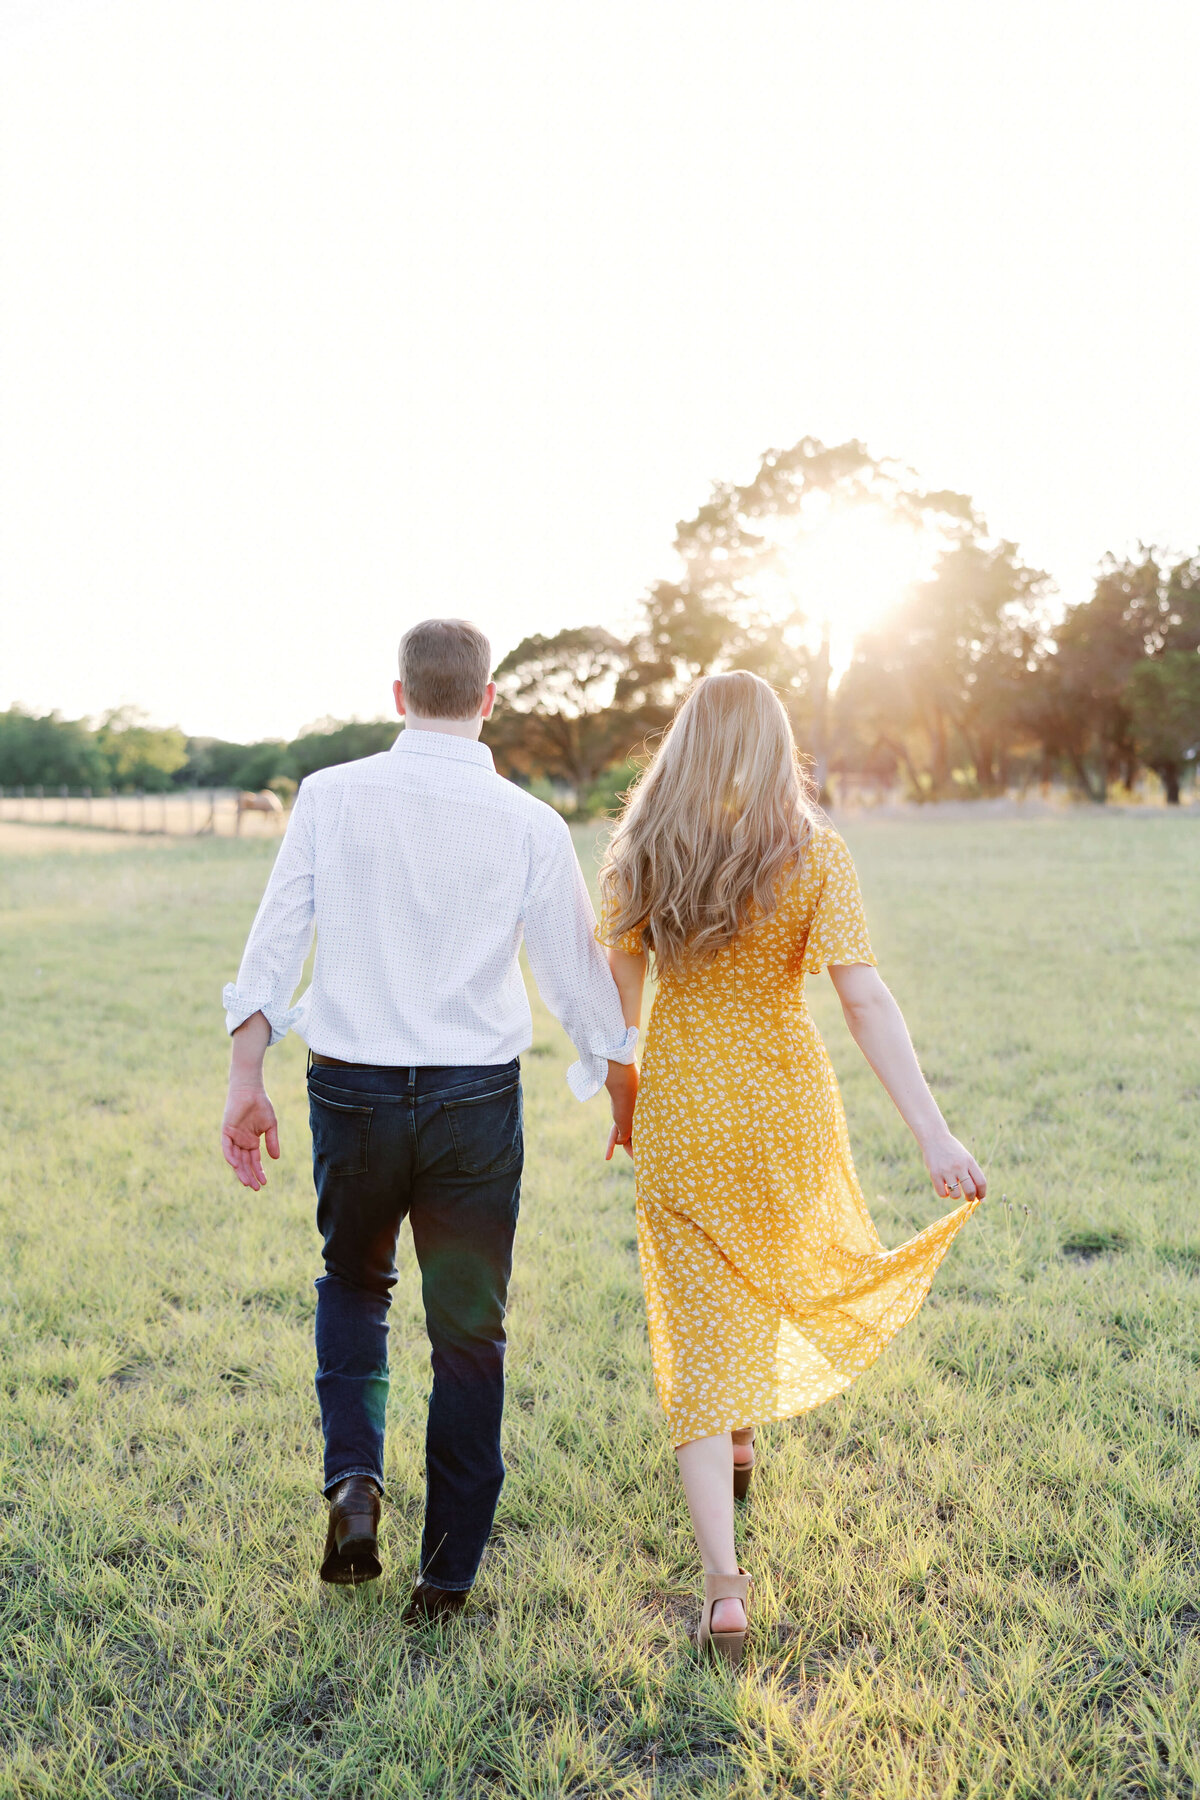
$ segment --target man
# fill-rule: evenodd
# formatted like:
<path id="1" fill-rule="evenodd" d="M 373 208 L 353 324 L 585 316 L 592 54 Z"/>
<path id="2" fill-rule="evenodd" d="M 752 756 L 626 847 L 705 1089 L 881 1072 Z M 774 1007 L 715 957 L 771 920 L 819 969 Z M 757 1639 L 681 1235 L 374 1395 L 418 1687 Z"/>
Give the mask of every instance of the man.
<path id="1" fill-rule="evenodd" d="M 406 726 L 389 752 L 316 772 L 303 782 L 238 971 L 224 995 L 233 1050 L 223 1134 L 224 1156 L 247 1187 L 264 1185 L 260 1140 L 278 1158 L 277 1120 L 263 1083 L 264 1050 L 294 1027 L 307 1042 L 314 1171 L 325 1272 L 317 1281 L 317 1387 L 324 1437 L 324 1492 L 331 1503 L 321 1579 L 350 1584 L 379 1576 L 378 1525 L 384 1482 L 384 1423 L 388 1388 L 387 1319 L 399 1227 L 409 1217 L 420 1270 L 433 1374 L 426 1439 L 426 1512 L 418 1582 L 406 1615 L 413 1619 L 461 1607 L 476 1575 L 505 1473 L 500 1446 L 506 1299 L 523 1161 L 519 1052 L 531 1043 L 532 1020 L 517 959 L 523 937 L 538 987 L 581 1053 L 567 1079 L 579 1100 L 608 1087 L 616 1139 L 628 1142 L 637 1082 L 633 1031 L 626 1030 L 616 989 L 594 935 L 594 915 L 566 825 L 550 808 L 498 776 L 479 734 L 495 703 L 488 639 L 464 620 L 428 620 L 403 636 L 393 697 Z M 290 1003 L 316 926 L 318 952 L 312 983 L 295 1007 Z"/>

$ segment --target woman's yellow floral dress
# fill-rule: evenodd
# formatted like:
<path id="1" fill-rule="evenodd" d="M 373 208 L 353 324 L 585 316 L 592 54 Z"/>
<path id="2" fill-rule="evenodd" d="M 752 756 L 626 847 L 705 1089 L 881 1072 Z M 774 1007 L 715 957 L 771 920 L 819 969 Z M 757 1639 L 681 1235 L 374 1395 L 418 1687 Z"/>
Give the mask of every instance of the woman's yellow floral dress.
<path id="1" fill-rule="evenodd" d="M 917 1311 L 953 1238 L 978 1203 L 970 1200 L 896 1250 L 885 1250 L 868 1213 L 853 1165 L 842 1103 L 830 1060 L 807 1007 L 803 979 L 831 964 L 874 963 L 854 865 L 838 832 L 820 826 L 777 910 L 693 975 L 660 977 L 645 1046 L 633 1131 L 639 1247 L 656 1384 L 676 1445 L 735 1428 L 799 1414 L 846 1390 Z M 617 939 L 617 947 L 635 954 L 643 948 L 640 932 Z"/>

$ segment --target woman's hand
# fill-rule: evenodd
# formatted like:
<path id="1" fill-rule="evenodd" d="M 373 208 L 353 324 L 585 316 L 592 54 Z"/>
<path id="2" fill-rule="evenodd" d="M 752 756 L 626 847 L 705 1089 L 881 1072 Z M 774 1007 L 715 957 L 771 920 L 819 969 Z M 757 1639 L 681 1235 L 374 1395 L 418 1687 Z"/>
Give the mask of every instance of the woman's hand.
<path id="1" fill-rule="evenodd" d="M 936 1193 L 942 1198 L 983 1198 L 986 1194 L 986 1179 L 979 1165 L 959 1141 L 948 1133 L 923 1148 L 926 1165 Z"/>
<path id="2" fill-rule="evenodd" d="M 616 1148 L 621 1145 L 632 1160 L 633 1155 L 631 1143 L 631 1128 L 629 1135 L 625 1137 L 619 1135 L 620 1127 L 614 1123 L 611 1129 L 605 1156 L 605 1161 L 610 1161 Z"/>

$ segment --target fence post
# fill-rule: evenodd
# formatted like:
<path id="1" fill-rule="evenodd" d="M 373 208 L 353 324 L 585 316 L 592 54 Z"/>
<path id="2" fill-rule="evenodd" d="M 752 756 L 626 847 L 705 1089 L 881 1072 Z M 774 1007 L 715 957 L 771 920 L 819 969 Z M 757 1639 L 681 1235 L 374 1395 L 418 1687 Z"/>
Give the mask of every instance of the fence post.
<path id="1" fill-rule="evenodd" d="M 88 786 L 82 789 L 85 802 L 85 820 L 88 825 L 91 825 L 93 821 L 93 802 L 92 789 Z"/>
<path id="2" fill-rule="evenodd" d="M 44 788 L 42 784 L 37 784 L 35 788 L 35 792 L 38 803 L 38 815 L 39 820 L 44 820 L 45 814 L 45 803 Z"/>
<path id="3" fill-rule="evenodd" d="M 139 802 L 138 819 L 138 829 L 140 834 L 144 835 L 146 831 L 146 794 L 143 787 L 136 790 Z"/>

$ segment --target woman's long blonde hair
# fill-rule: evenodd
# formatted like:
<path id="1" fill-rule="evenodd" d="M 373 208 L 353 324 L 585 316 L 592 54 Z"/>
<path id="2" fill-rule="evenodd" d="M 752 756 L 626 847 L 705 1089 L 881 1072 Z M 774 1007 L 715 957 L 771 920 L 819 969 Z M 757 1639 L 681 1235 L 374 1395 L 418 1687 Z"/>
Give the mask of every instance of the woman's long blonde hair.
<path id="1" fill-rule="evenodd" d="M 605 938 L 612 943 L 626 931 L 641 929 L 660 973 L 696 969 L 775 909 L 789 874 L 798 871 L 818 816 L 786 711 L 773 689 L 755 674 L 738 671 L 701 678 L 679 708 L 660 745 L 628 795 L 601 867 Z"/>

